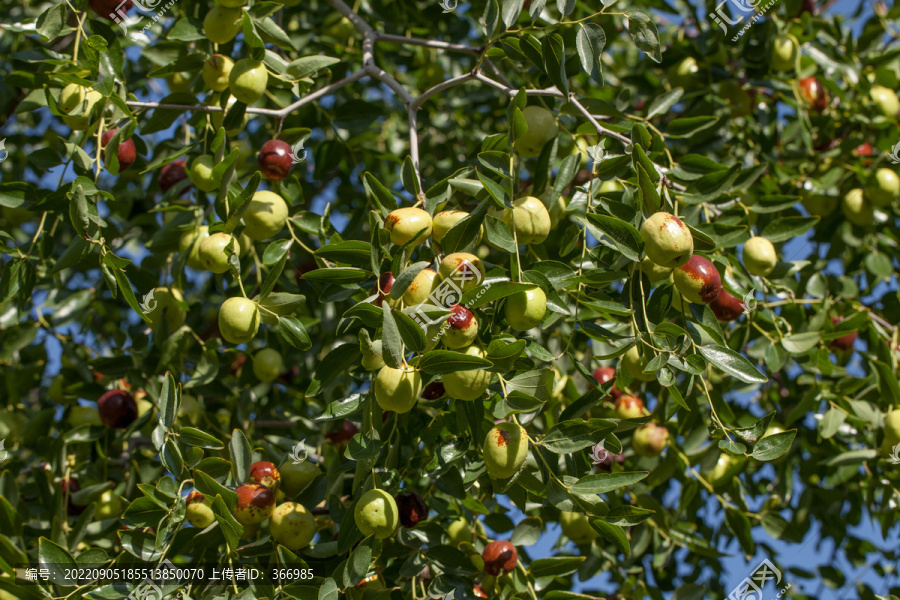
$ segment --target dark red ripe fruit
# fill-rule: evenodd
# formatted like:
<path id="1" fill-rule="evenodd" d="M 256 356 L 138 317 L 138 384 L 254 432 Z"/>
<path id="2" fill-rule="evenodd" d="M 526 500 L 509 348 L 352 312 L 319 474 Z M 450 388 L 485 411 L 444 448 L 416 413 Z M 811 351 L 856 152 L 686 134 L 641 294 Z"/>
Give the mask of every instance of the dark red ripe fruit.
<path id="1" fill-rule="evenodd" d="M 436 400 L 442 398 L 446 393 L 445 388 L 443 383 L 439 381 L 435 381 L 426 385 L 421 394 L 420 397 L 427 400 Z"/>
<path id="2" fill-rule="evenodd" d="M 250 483 L 239 486 L 236 490 L 237 502 L 234 514 L 235 518 L 244 525 L 253 524 L 258 524 L 270 516 L 276 505 L 276 500 L 273 492 L 268 488 L 260 484 Z"/>
<path id="3" fill-rule="evenodd" d="M 720 322 L 728 322 L 736 320 L 744 313 L 745 305 L 742 301 L 723 288 L 718 297 L 709 304 L 712 311 L 716 317 Z"/>
<path id="4" fill-rule="evenodd" d="M 292 147 L 284 141 L 275 139 L 277 140 L 270 140 L 264 143 L 258 155 L 258 163 L 263 176 L 272 181 L 280 181 L 289 175 L 293 166 Z"/>
<path id="5" fill-rule="evenodd" d="M 111 21 L 121 20 L 121 16 L 117 12 L 125 13 L 133 7 L 133 0 L 125 0 L 124 4 L 120 7 L 120 0 L 90 0 L 89 4 L 92 10 L 99 16 Z"/>
<path id="6" fill-rule="evenodd" d="M 98 409 L 101 422 L 108 427 L 112 428 L 125 429 L 138 418 L 138 410 L 136 402 L 130 394 L 121 390 L 112 390 L 103 394 L 98 401 Z"/>
<path id="7" fill-rule="evenodd" d="M 273 463 L 266 461 L 257 461 L 251 465 L 250 469 L 249 478 L 249 482 L 259 484 L 271 489 L 275 489 L 278 485 L 280 481 L 280 473 Z"/>
<path id="8" fill-rule="evenodd" d="M 117 151 L 117 159 L 119 163 L 119 170 L 122 171 L 127 169 L 132 166 L 136 159 L 136 151 L 133 139 L 129 139 L 120 141 Z M 101 138 L 101 146 L 105 148 L 114 135 L 118 132 L 118 129 L 112 129 L 104 132 Z M 101 152 L 102 156 L 105 162 L 105 152 Z"/>
<path id="9" fill-rule="evenodd" d="M 598 384 L 602 385 L 607 382 L 614 379 L 616 374 L 615 369 L 611 367 L 599 367 L 594 370 L 593 375 Z M 614 385 L 609 394 L 609 397 L 614 400 L 618 399 L 622 395 L 622 391 L 620 390 Z"/>
<path id="10" fill-rule="evenodd" d="M 800 9 L 795 17 L 801 17 L 803 13 L 808 13 L 814 16 L 816 13 L 816 4 L 815 0 L 802 0 Z"/>
<path id="11" fill-rule="evenodd" d="M 184 160 L 177 160 L 163 166 L 160 170 L 158 178 L 158 184 L 162 192 L 165 193 L 171 188 L 188 177 L 186 170 L 186 164 Z M 189 186 L 180 193 L 184 194 L 191 186 Z"/>
<path id="12" fill-rule="evenodd" d="M 388 272 L 381 275 L 377 284 L 373 288 L 371 294 L 379 294 L 374 303 L 375 306 L 381 307 L 385 297 L 390 291 L 393 285 L 395 279 L 392 273 Z"/>
<path id="13" fill-rule="evenodd" d="M 799 81 L 800 94 L 805 103 L 813 110 L 817 112 L 821 112 L 828 106 L 828 95 L 823 84 L 815 77 L 807 77 Z"/>
<path id="14" fill-rule="evenodd" d="M 325 437 L 332 443 L 336 445 L 348 442 L 351 438 L 358 433 L 358 428 L 352 421 L 344 420 L 340 429 L 334 432 L 328 433 Z"/>
<path id="15" fill-rule="evenodd" d="M 485 572 L 490 575 L 496 576 L 503 572 L 507 573 L 513 571 L 517 563 L 517 551 L 514 545 L 507 541 L 493 541 L 486 546 L 482 554 Z"/>
<path id="16" fill-rule="evenodd" d="M 398 508 L 400 524 L 407 529 L 415 527 L 418 523 L 428 518 L 428 508 L 422 496 L 414 491 L 404 491 L 394 497 Z"/>
<path id="17" fill-rule="evenodd" d="M 841 337 L 831 340 L 829 347 L 834 350 L 843 352 L 852 351 L 855 342 L 858 336 L 858 332 L 853 332 Z M 835 325 L 843 320 L 843 317 L 831 317 L 831 321 Z"/>
<path id="18" fill-rule="evenodd" d="M 457 304 L 450 307 L 450 315 L 447 320 L 449 326 L 456 329 L 463 330 L 469 328 L 472 322 L 474 315 L 469 309 L 461 305 Z"/>
<path id="19" fill-rule="evenodd" d="M 67 514 L 71 516 L 75 516 L 80 515 L 87 507 L 74 504 L 72 499 L 72 495 L 80 490 L 80 486 L 77 480 L 68 477 L 61 482 L 61 491 L 64 497 L 68 491 Z"/>
<path id="20" fill-rule="evenodd" d="M 869 142 L 865 142 L 857 147 L 853 151 L 853 155 L 857 157 L 870 157 L 874 155 L 873 148 Z"/>
<path id="21" fill-rule="evenodd" d="M 708 304 L 718 297 L 722 289 L 721 278 L 715 266 L 707 259 L 697 254 L 691 256 L 688 262 L 678 268 L 688 276 L 700 300 L 703 304 Z"/>

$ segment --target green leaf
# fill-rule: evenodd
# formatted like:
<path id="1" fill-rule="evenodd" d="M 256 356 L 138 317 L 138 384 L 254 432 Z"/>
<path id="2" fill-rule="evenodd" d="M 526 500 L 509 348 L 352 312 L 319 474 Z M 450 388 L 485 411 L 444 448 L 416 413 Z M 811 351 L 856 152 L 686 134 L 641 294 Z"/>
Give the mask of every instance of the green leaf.
<path id="1" fill-rule="evenodd" d="M 602 53 L 606 43 L 606 36 L 604 30 L 598 25 L 591 23 L 582 23 L 576 35 L 576 48 L 583 68 L 590 78 L 602 87 L 604 83 L 602 71 Z"/>
<path id="2" fill-rule="evenodd" d="M 231 457 L 233 468 L 233 475 L 236 483 L 240 485 L 247 482 L 249 478 L 249 472 L 252 460 L 252 452 L 250 443 L 243 431 L 239 429 L 234 429 L 229 444 L 229 452 Z"/>
<path id="3" fill-rule="evenodd" d="M 638 230 L 631 224 L 612 216 L 590 213 L 587 217 L 588 223 L 596 229 L 595 237 L 606 245 L 610 245 L 606 238 L 612 241 L 612 247 L 618 250 L 626 257 L 633 261 L 639 261 L 643 248 L 643 240 Z"/>
<path id="4" fill-rule="evenodd" d="M 593 419 L 585 420 L 573 419 L 575 420 L 564 421 L 551 428 L 540 442 L 541 446 L 557 454 L 567 454 L 578 451 L 601 442 L 607 434 L 613 431 L 617 427 L 614 423 L 601 419 Z"/>
<path id="5" fill-rule="evenodd" d="M 370 172 L 366 172 L 363 177 L 363 182 L 365 187 L 382 208 L 384 215 L 398 208 L 398 204 L 396 199 L 392 193 Z"/>
<path id="6" fill-rule="evenodd" d="M 820 219 L 816 217 L 787 216 L 772 220 L 763 230 L 760 235 L 775 243 L 786 241 L 802 236 L 810 229 L 818 223 Z"/>
<path id="7" fill-rule="evenodd" d="M 410 317 L 402 312 L 397 310 L 393 310 L 392 315 L 400 334 L 401 338 L 406 346 L 415 352 L 420 353 L 426 348 L 426 331 Z"/>
<path id="8" fill-rule="evenodd" d="M 322 281 L 338 285 L 348 285 L 360 283 L 371 277 L 371 272 L 362 269 L 351 267 L 332 267 L 330 268 L 320 268 L 304 273 L 302 279 L 310 281 Z"/>
<path id="9" fill-rule="evenodd" d="M 651 119 L 658 115 L 666 113 L 682 98 L 684 91 L 682 88 L 675 88 L 655 98 L 651 103 L 648 110 L 647 119 Z"/>
<path id="10" fill-rule="evenodd" d="M 314 253 L 317 257 L 338 262 L 350 264 L 362 267 L 369 267 L 372 246 L 369 242 L 349 240 L 328 244 L 317 249 Z"/>
<path id="11" fill-rule="evenodd" d="M 570 487 L 569 491 L 574 494 L 581 494 L 586 495 L 606 493 L 616 489 L 631 485 L 647 477 L 650 472 L 619 472 L 617 473 L 599 473 L 585 476 L 578 481 L 574 486 Z"/>
<path id="12" fill-rule="evenodd" d="M 796 430 L 791 430 L 785 432 L 766 436 L 759 440 L 753 447 L 752 457 L 760 461 L 771 461 L 783 455 L 789 450 L 794 438 L 796 435 Z"/>
<path id="13" fill-rule="evenodd" d="M 67 550 L 55 543 L 44 537 L 40 537 L 38 541 L 39 548 L 38 561 L 40 568 L 49 570 L 49 580 L 60 585 L 72 585 L 72 581 L 66 578 L 66 570 L 77 567 L 76 561 Z"/>
<path id="14" fill-rule="evenodd" d="M 614 508 L 602 518 L 607 522 L 622 527 L 628 527 L 636 525 L 650 518 L 656 511 L 629 505 L 623 505 Z"/>
<path id="15" fill-rule="evenodd" d="M 568 96 L 569 90 L 565 67 L 565 51 L 563 38 L 559 34 L 553 33 L 544 37 L 541 44 L 544 68 L 551 81 L 564 95 Z"/>
<path id="16" fill-rule="evenodd" d="M 394 368 L 399 368 L 404 361 L 402 349 L 402 339 L 392 311 L 387 302 L 384 302 L 382 306 L 383 319 L 382 330 L 382 356 L 387 366 Z"/>
<path id="17" fill-rule="evenodd" d="M 218 524 L 225 538 L 229 548 L 233 552 L 238 547 L 241 536 L 243 532 L 243 526 L 235 519 L 224 500 L 221 496 L 216 496 L 212 498 L 212 510 L 215 515 Z"/>
<path id="18" fill-rule="evenodd" d="M 190 446 L 217 450 L 224 448 L 224 444 L 214 436 L 201 430 L 191 427 L 182 427 L 178 434 L 181 441 Z"/>
<path id="19" fill-rule="evenodd" d="M 301 351 L 305 351 L 311 348 L 312 344 L 308 334 L 299 319 L 287 316 L 280 316 L 278 320 L 278 329 L 284 339 L 293 346 Z"/>
<path id="20" fill-rule="evenodd" d="M 628 30 L 636 46 L 643 51 L 653 60 L 658 63 L 662 62 L 662 58 L 659 39 L 656 24 L 646 15 L 638 11 L 627 11 L 628 25 Z"/>
<path id="21" fill-rule="evenodd" d="M 584 556 L 569 556 L 567 557 L 560 557 L 540 558 L 532 561 L 528 569 L 532 576 L 536 578 L 551 577 L 560 577 L 572 574 L 579 569 L 586 559 Z"/>
<path id="22" fill-rule="evenodd" d="M 160 392 L 159 399 L 159 422 L 164 428 L 168 429 L 172 428 L 175 423 L 177 417 L 180 404 L 180 394 L 177 389 L 177 385 L 171 372 L 166 372 Z"/>
<path id="23" fill-rule="evenodd" d="M 616 525 L 611 524 L 599 519 L 591 519 L 589 523 L 602 537 L 614 544 L 618 550 L 627 556 L 630 555 L 630 544 L 623 528 Z"/>
<path id="24" fill-rule="evenodd" d="M 727 347 L 714 344 L 699 347 L 700 353 L 715 366 L 724 372 L 746 383 L 764 383 L 769 380 L 763 375 L 743 356 Z"/>

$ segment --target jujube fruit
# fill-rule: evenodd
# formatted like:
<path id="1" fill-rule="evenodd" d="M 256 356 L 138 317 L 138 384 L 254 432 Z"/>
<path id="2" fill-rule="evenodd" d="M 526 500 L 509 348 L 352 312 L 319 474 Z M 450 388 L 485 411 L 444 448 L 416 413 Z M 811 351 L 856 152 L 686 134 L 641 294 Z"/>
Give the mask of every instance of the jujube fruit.
<path id="1" fill-rule="evenodd" d="M 233 297 L 225 300 L 220 308 L 218 318 L 219 330 L 223 338 L 231 344 L 241 344 L 249 342 L 255 337 L 259 327 L 259 310 L 255 302 L 242 297 Z"/>
<path id="2" fill-rule="evenodd" d="M 237 495 L 237 502 L 234 514 L 235 519 L 243 525 L 257 525 L 271 517 L 275 509 L 276 500 L 273 491 L 261 484 L 249 483 L 240 486 L 235 490 Z"/>
<path id="3" fill-rule="evenodd" d="M 644 244 L 644 250 L 648 258 L 661 267 L 672 268 L 681 266 L 688 262 L 693 252 L 694 247 L 692 234 L 685 224 L 675 216 L 665 212 L 657 212 L 643 222 L 640 231 Z"/>
<path id="4" fill-rule="evenodd" d="M 751 238 L 744 244 L 743 253 L 743 264 L 752 275 L 767 276 L 772 272 L 777 264 L 778 259 L 774 245 L 767 239 L 763 237 L 756 236 Z"/>
<path id="5" fill-rule="evenodd" d="M 280 181 L 289 175 L 293 167 L 293 163 L 292 147 L 286 142 L 281 140 L 273 139 L 265 142 L 261 148 L 257 158 L 258 164 L 262 175 L 271 181 Z"/>
<path id="6" fill-rule="evenodd" d="M 532 289 L 526 290 L 512 294 L 507 298 L 504 311 L 505 318 L 512 329 L 519 331 L 526 331 L 538 326 L 543 321 L 547 306 L 546 295 L 541 288 L 537 287 Z"/>
<path id="7" fill-rule="evenodd" d="M 385 491 L 380 489 L 372 489 L 362 495 L 356 505 L 354 512 L 354 519 L 359 530 L 366 536 L 373 535 L 378 539 L 383 539 L 392 535 L 399 525 L 399 514 L 397 505 L 393 497 Z"/>
<path id="8" fill-rule="evenodd" d="M 395 209 L 385 218 L 384 227 L 390 234 L 390 238 L 393 244 L 400 246 L 412 241 L 412 248 L 425 242 L 432 232 L 432 219 L 429 213 L 419 208 L 411 207 Z"/>
<path id="9" fill-rule="evenodd" d="M 230 42 L 242 30 L 243 10 L 236 8 L 232 8 L 216 5 L 208 11 L 203 21 L 204 33 L 207 39 L 214 44 L 224 44 Z"/>
<path id="10" fill-rule="evenodd" d="M 205 269 L 213 273 L 220 274 L 229 270 L 230 266 L 230 256 L 234 255 L 237 256 L 240 252 L 240 246 L 238 241 L 233 235 L 222 232 L 217 232 L 210 235 L 207 239 L 202 242 L 198 254 L 199 259 Z M 231 250 L 227 252 L 228 245 L 231 245 Z"/>
<path id="11" fill-rule="evenodd" d="M 588 517 L 583 513 L 561 511 L 559 520 L 563 533 L 572 541 L 577 544 L 583 544 L 588 543 L 597 538 L 598 532 L 590 526 Z"/>
<path id="12" fill-rule="evenodd" d="M 203 64 L 202 71 L 202 77 L 206 86 L 216 92 L 221 92 L 228 88 L 229 77 L 234 65 L 234 63 L 231 58 L 220 54 L 214 54 Z"/>
<path id="13" fill-rule="evenodd" d="M 469 253 L 460 252 L 447 255 L 442 260 L 439 266 L 439 274 L 442 280 L 450 279 L 464 294 L 480 286 L 485 274 L 485 268 L 480 258 Z M 435 284 L 435 289 L 441 285 L 439 282 Z"/>
<path id="14" fill-rule="evenodd" d="M 474 314 L 467 308 L 458 304 L 454 304 L 450 309 L 450 314 L 445 322 L 447 326 L 442 337 L 442 342 L 447 348 L 454 349 L 460 349 L 469 346 L 476 340 L 478 333 L 478 321 Z"/>
<path id="15" fill-rule="evenodd" d="M 281 479 L 281 475 L 279 471 L 271 461 L 258 461 L 251 464 L 248 479 L 250 483 L 254 483 L 262 485 L 272 490 L 276 490 L 279 486 Z"/>
<path id="16" fill-rule="evenodd" d="M 527 132 L 515 140 L 515 149 L 517 153 L 526 158 L 537 157 L 547 143 L 556 137 L 558 133 L 558 126 L 557 119 L 551 111 L 541 106 L 531 105 L 521 110 L 527 126 Z"/>
<path id="17" fill-rule="evenodd" d="M 315 535 L 317 529 L 315 519 L 311 513 L 302 504 L 291 502 L 285 502 L 274 509 L 269 522 L 269 532 L 277 542 L 292 551 L 296 551 L 309 545 Z"/>
<path id="18" fill-rule="evenodd" d="M 422 379 L 419 370 L 404 364 L 400 369 L 387 366 L 382 367 L 375 379 L 373 386 L 376 401 L 383 410 L 399 413 L 405 413 L 412 409 L 422 391 Z"/>
<path id="19" fill-rule="evenodd" d="M 632 445 L 636 453 L 645 457 L 654 457 L 660 454 L 667 444 L 669 436 L 668 429 L 653 422 L 649 422 L 637 428 L 633 436 Z"/>
<path id="20" fill-rule="evenodd" d="M 493 541 L 486 545 L 482 553 L 482 557 L 484 564 L 484 569 L 487 574 L 495 576 L 513 571 L 517 563 L 517 551 L 514 545 L 507 541 Z"/>
<path id="21" fill-rule="evenodd" d="M 215 515 L 212 509 L 212 501 L 203 494 L 194 490 L 186 497 L 185 519 L 193 526 L 204 530 L 215 522 Z"/>
<path id="22" fill-rule="evenodd" d="M 481 397 L 487 389 L 493 377 L 493 373 L 482 368 L 472 369 L 473 370 L 455 371 L 443 375 L 443 388 L 450 397 L 467 401 L 475 400 Z M 470 356 L 485 357 L 485 352 L 479 347 L 473 345 L 466 348 L 464 353 Z"/>
<path id="23" fill-rule="evenodd" d="M 103 394 L 98 401 L 98 409 L 101 422 L 108 427 L 112 428 L 125 429 L 138 418 L 138 411 L 136 402 L 132 395 L 122 390 L 112 390 Z"/>
<path id="24" fill-rule="evenodd" d="M 120 140 L 116 154 L 120 172 L 129 168 L 136 160 L 136 148 L 133 140 L 131 138 L 124 140 Z M 101 146 L 105 148 L 113 137 L 119 131 L 116 127 L 115 129 L 106 130 L 101 137 Z M 103 161 L 106 161 L 105 150 L 102 154 Z"/>
<path id="25" fill-rule="evenodd" d="M 268 82 L 268 72 L 263 62 L 255 59 L 245 58 L 236 62 L 230 73 L 228 87 L 230 92 L 237 100 L 246 104 L 252 104 L 258 101 L 264 93 Z"/>
<path id="26" fill-rule="evenodd" d="M 398 509 L 399 519 L 402 526 L 407 529 L 415 527 L 418 523 L 428 518 L 428 507 L 423 497 L 415 491 L 407 490 L 398 494 L 394 499 Z"/>
<path id="27" fill-rule="evenodd" d="M 551 222 L 549 213 L 541 200 L 532 196 L 526 196 L 516 200 L 512 203 L 513 209 L 506 208 L 502 211 L 501 218 L 515 235 L 515 242 L 519 245 L 542 244 L 549 235 Z"/>
<path id="28" fill-rule="evenodd" d="M 245 225 L 244 233 L 254 241 L 263 241 L 276 235 L 284 228 L 288 217 L 288 208 L 283 198 L 274 192 L 264 190 L 255 192 L 250 204 L 244 214 L 243 218 Z"/>
<path id="29" fill-rule="evenodd" d="M 528 435 L 522 427 L 514 423 L 500 423 L 491 429 L 486 436 L 482 449 L 486 467 L 490 476 L 499 479 L 505 479 L 513 476 L 526 460 L 528 448 Z"/>
<path id="30" fill-rule="evenodd" d="M 722 288 L 721 278 L 715 266 L 707 259 L 698 255 L 693 255 L 687 263 L 675 269 L 673 273 L 675 286 L 681 295 L 690 302 L 698 304 L 708 304 L 717 298 Z"/>

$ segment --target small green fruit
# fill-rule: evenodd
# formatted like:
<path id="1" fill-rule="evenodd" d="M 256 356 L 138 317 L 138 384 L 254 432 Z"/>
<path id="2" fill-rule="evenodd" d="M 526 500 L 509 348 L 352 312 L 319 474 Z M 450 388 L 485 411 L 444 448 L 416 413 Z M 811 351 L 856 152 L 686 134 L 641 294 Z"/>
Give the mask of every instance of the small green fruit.
<path id="1" fill-rule="evenodd" d="M 661 266 L 652 261 L 649 257 L 645 257 L 640 264 L 640 270 L 647 276 L 651 283 L 654 283 L 668 278 L 672 273 L 673 269 L 671 268 Z M 632 268 L 634 271 L 637 267 L 637 263 L 632 263 Z"/>
<path id="2" fill-rule="evenodd" d="M 549 213 L 541 200 L 532 196 L 526 196 L 513 201 L 513 209 L 504 209 L 500 217 L 515 235 L 515 240 L 518 245 L 542 244 L 549 234 L 551 227 L 551 221 Z"/>
<path id="3" fill-rule="evenodd" d="M 415 238 L 412 248 L 421 244 L 431 235 L 433 224 L 430 214 L 422 209 L 410 207 L 393 210 L 385 219 L 384 228 L 389 231 L 392 243 L 398 246 L 402 246 Z"/>
<path id="4" fill-rule="evenodd" d="M 556 118 L 552 112 L 544 107 L 531 105 L 526 107 L 522 111 L 527 127 L 527 132 L 515 141 L 515 150 L 521 156 L 527 158 L 539 156 L 544 146 L 558 135 L 558 124 Z"/>
<path id="5" fill-rule="evenodd" d="M 673 86 L 686 88 L 690 88 L 697 83 L 697 74 L 699 71 L 699 65 L 694 57 L 688 56 L 675 65 L 669 68 L 667 72 L 669 79 Z"/>
<path id="6" fill-rule="evenodd" d="M 215 515 L 212 509 L 212 501 L 201 493 L 195 491 L 190 493 L 186 499 L 185 517 L 188 522 L 193 526 L 200 529 L 205 529 L 215 522 Z"/>
<path id="7" fill-rule="evenodd" d="M 242 297 L 233 297 L 225 300 L 220 309 L 218 318 L 220 333 L 225 340 L 233 344 L 241 344 L 249 342 L 255 337 L 259 327 L 259 311 L 255 302 Z"/>
<path id="8" fill-rule="evenodd" d="M 218 232 L 213 234 L 202 243 L 199 253 L 199 258 L 205 269 L 217 274 L 223 273 L 229 270 L 229 260 L 231 255 L 238 255 L 240 251 L 240 246 L 238 241 L 233 235 L 222 232 Z M 231 251 L 226 251 L 230 243 L 232 247 Z"/>
<path id="9" fill-rule="evenodd" d="M 870 91 L 870 97 L 881 114 L 890 118 L 896 118 L 900 109 L 900 99 L 892 89 L 879 85 L 874 85 Z"/>
<path id="10" fill-rule="evenodd" d="M 871 202 L 866 199 L 862 189 L 857 188 L 852 190 L 845 195 L 842 201 L 842 208 L 845 218 L 852 223 L 864 227 L 870 226 L 874 221 L 874 209 Z"/>
<path id="11" fill-rule="evenodd" d="M 87 89 L 79 84 L 71 83 L 65 86 L 62 90 L 59 97 L 58 106 L 61 112 L 66 113 L 70 113 L 83 104 L 86 98 Z"/>
<path id="12" fill-rule="evenodd" d="M 442 280 L 451 280 L 455 286 L 461 289 L 463 294 L 479 287 L 486 271 L 484 265 L 480 258 L 469 253 L 460 252 L 447 255 L 441 262 L 439 266 L 439 274 Z M 435 290 L 443 284 L 435 283 Z"/>
<path id="13" fill-rule="evenodd" d="M 157 330 L 163 321 L 167 324 L 169 333 L 173 333 L 184 324 L 186 316 L 186 312 L 176 304 L 176 300 L 183 303 L 183 296 L 181 290 L 177 288 L 157 287 L 153 291 L 154 308 L 147 315 L 151 321 L 152 329 Z M 148 301 L 148 304 L 153 305 L 153 303 Z"/>
<path id="14" fill-rule="evenodd" d="M 704 474 L 704 478 L 713 486 L 717 486 L 730 480 L 739 472 L 743 462 L 735 456 L 722 452 L 719 456 L 715 465 L 708 473 Z"/>
<path id="15" fill-rule="evenodd" d="M 637 346 L 633 346 L 622 356 L 622 365 L 629 374 L 636 379 L 642 381 L 652 381 L 656 379 L 655 373 L 643 373 L 644 366 L 650 361 L 650 356 L 646 356 L 646 360 L 642 360 Z"/>
<path id="16" fill-rule="evenodd" d="M 667 444 L 669 436 L 668 429 L 653 422 L 649 422 L 637 428 L 634 434 L 632 442 L 633 448 L 637 454 L 646 457 L 654 457 L 659 455 Z"/>
<path id="17" fill-rule="evenodd" d="M 686 264 L 693 253 L 694 245 L 691 232 L 683 222 L 675 216 L 665 212 L 657 212 L 647 219 L 642 224 L 640 232 L 645 245 L 644 249 L 648 258 L 658 265 L 667 268 L 674 268 Z"/>
<path id="18" fill-rule="evenodd" d="M 777 35 L 773 42 L 771 58 L 771 64 L 772 68 L 778 71 L 786 71 L 793 70 L 795 66 L 798 53 L 798 48 L 795 42 L 789 35 Z"/>
<path id="19" fill-rule="evenodd" d="M 866 197 L 868 197 L 874 206 L 882 207 L 890 205 L 900 194 L 900 177 L 892 170 L 885 168 L 879 168 L 875 174 L 874 185 L 869 186 L 866 191 Z"/>
<path id="20" fill-rule="evenodd" d="M 212 90 L 216 92 L 221 92 L 228 88 L 230 74 L 234 66 L 234 62 L 229 57 L 219 54 L 215 54 L 205 62 L 202 68 L 202 75 L 205 85 Z"/>
<path id="21" fill-rule="evenodd" d="M 90 126 L 95 108 L 99 102 L 103 100 L 103 95 L 99 92 L 93 89 L 89 89 L 85 91 L 84 109 L 80 116 L 67 116 L 63 117 L 63 122 L 73 130 L 86 130 Z M 82 104 L 80 102 L 73 111 Z"/>
<path id="22" fill-rule="evenodd" d="M 456 210 L 447 210 L 438 213 L 433 217 L 432 231 L 431 236 L 434 241 L 440 244 L 447 232 L 462 219 L 470 215 L 468 212 Z M 476 245 L 481 241 L 481 234 L 480 232 L 478 238 L 475 242 Z"/>
<path id="23" fill-rule="evenodd" d="M 891 454 L 893 447 L 900 443 L 900 409 L 892 409 L 884 414 L 884 438 L 881 448 L 883 454 Z"/>
<path id="24" fill-rule="evenodd" d="M 319 468 L 313 463 L 306 461 L 295 463 L 292 461 L 284 464 L 279 467 L 281 478 L 280 488 L 287 498 L 292 498 L 301 492 L 315 479 L 319 476 L 320 472 Z"/>
<path id="25" fill-rule="evenodd" d="M 526 431 L 519 425 L 515 423 L 500 423 L 489 431 L 483 445 L 483 454 L 487 470 L 490 476 L 497 479 L 505 479 L 513 476 L 526 460 L 528 449 L 528 437 Z"/>
<path id="26" fill-rule="evenodd" d="M 255 376 L 262 382 L 270 382 L 275 381 L 284 370 L 284 364 L 282 356 L 278 351 L 272 348 L 264 348 L 256 353 L 253 358 L 253 371 Z"/>
<path id="27" fill-rule="evenodd" d="M 777 264 L 778 260 L 776 251 L 772 243 L 767 238 L 756 236 L 749 239 L 745 244 L 743 250 L 743 262 L 745 267 L 751 274 L 765 277 L 769 275 L 774 269 Z"/>
<path id="28" fill-rule="evenodd" d="M 404 364 L 401 368 L 397 369 L 387 366 L 382 367 L 375 379 L 373 385 L 376 401 L 383 410 L 404 413 L 410 411 L 415 404 L 422 390 L 422 381 L 420 372 L 416 369 Z"/>
<path id="29" fill-rule="evenodd" d="M 471 543 L 473 540 L 472 530 L 467 520 L 463 517 L 459 517 L 447 525 L 446 532 L 453 546 L 456 546 L 461 543 L 466 542 Z"/>
<path id="30" fill-rule="evenodd" d="M 378 489 L 372 489 L 361 496 L 354 510 L 354 517 L 358 528 L 366 536 L 373 535 L 378 539 L 383 539 L 392 535 L 399 525 L 399 512 L 394 498 L 384 490 Z"/>
<path id="31" fill-rule="evenodd" d="M 230 42 L 242 30 L 243 10 L 236 8 L 232 8 L 221 6 L 213 6 L 209 11 L 204 19 L 203 25 L 206 38 L 211 42 L 217 44 L 224 44 Z"/>
<path id="32" fill-rule="evenodd" d="M 205 225 L 201 225 L 196 229 L 183 233 L 179 243 L 179 250 L 181 254 L 187 255 L 186 264 L 191 268 L 197 270 L 206 269 L 203 263 L 200 259 L 199 252 L 203 242 L 209 238 L 209 227 Z"/>
<path id="33" fill-rule="evenodd" d="M 121 515 L 122 503 L 120 497 L 111 490 L 107 490 L 102 493 L 95 509 L 94 516 L 96 520 L 118 519 Z"/>
<path id="34" fill-rule="evenodd" d="M 508 297 L 505 306 L 505 318 L 512 329 L 519 331 L 527 331 L 541 324 L 546 313 L 546 295 L 540 287 L 515 293 Z"/>
<path id="35" fill-rule="evenodd" d="M 480 398 L 487 389 L 493 377 L 493 373 L 484 369 L 477 369 L 451 372 L 443 375 L 443 383 L 446 393 L 451 397 L 460 400 L 471 401 Z M 487 354 L 480 348 L 473 345 L 465 349 L 464 354 L 484 358 Z"/>
<path id="36" fill-rule="evenodd" d="M 230 73 L 228 86 L 231 93 L 237 100 L 246 104 L 252 104 L 258 101 L 264 93 L 268 82 L 268 72 L 262 61 L 246 58 L 240 60 L 235 64 Z"/>
<path id="37" fill-rule="evenodd" d="M 207 192 L 217 191 L 221 182 L 213 176 L 213 169 L 215 165 L 215 159 L 210 155 L 201 155 L 193 160 L 188 171 L 189 177 L 196 187 L 202 191 Z"/>
<path id="38" fill-rule="evenodd" d="M 437 279 L 437 273 L 432 269 L 426 268 L 419 272 L 404 293 L 402 299 L 406 306 L 415 306 L 424 303 L 428 300 Z"/>
<path id="39" fill-rule="evenodd" d="M 559 522 L 565 535 L 577 545 L 589 543 L 596 539 L 598 535 L 597 531 L 590 526 L 588 518 L 584 513 L 580 513 L 561 511 Z"/>
<path id="40" fill-rule="evenodd" d="M 818 216 L 827 216 L 834 212 L 839 203 L 839 199 L 835 197 L 822 194 L 810 194 L 804 196 L 801 202 L 810 214 Z"/>
<path id="41" fill-rule="evenodd" d="M 316 533 L 316 522 L 312 514 L 302 504 L 291 502 L 285 502 L 275 508 L 269 523 L 269 532 L 278 543 L 295 552 L 309 545 Z"/>
<path id="42" fill-rule="evenodd" d="M 282 197 L 270 191 L 257 191 L 253 196 L 250 204 L 244 214 L 243 220 L 246 226 L 243 232 L 254 241 L 263 241 L 276 235 L 284 228 L 288 217 L 288 207 Z"/>

